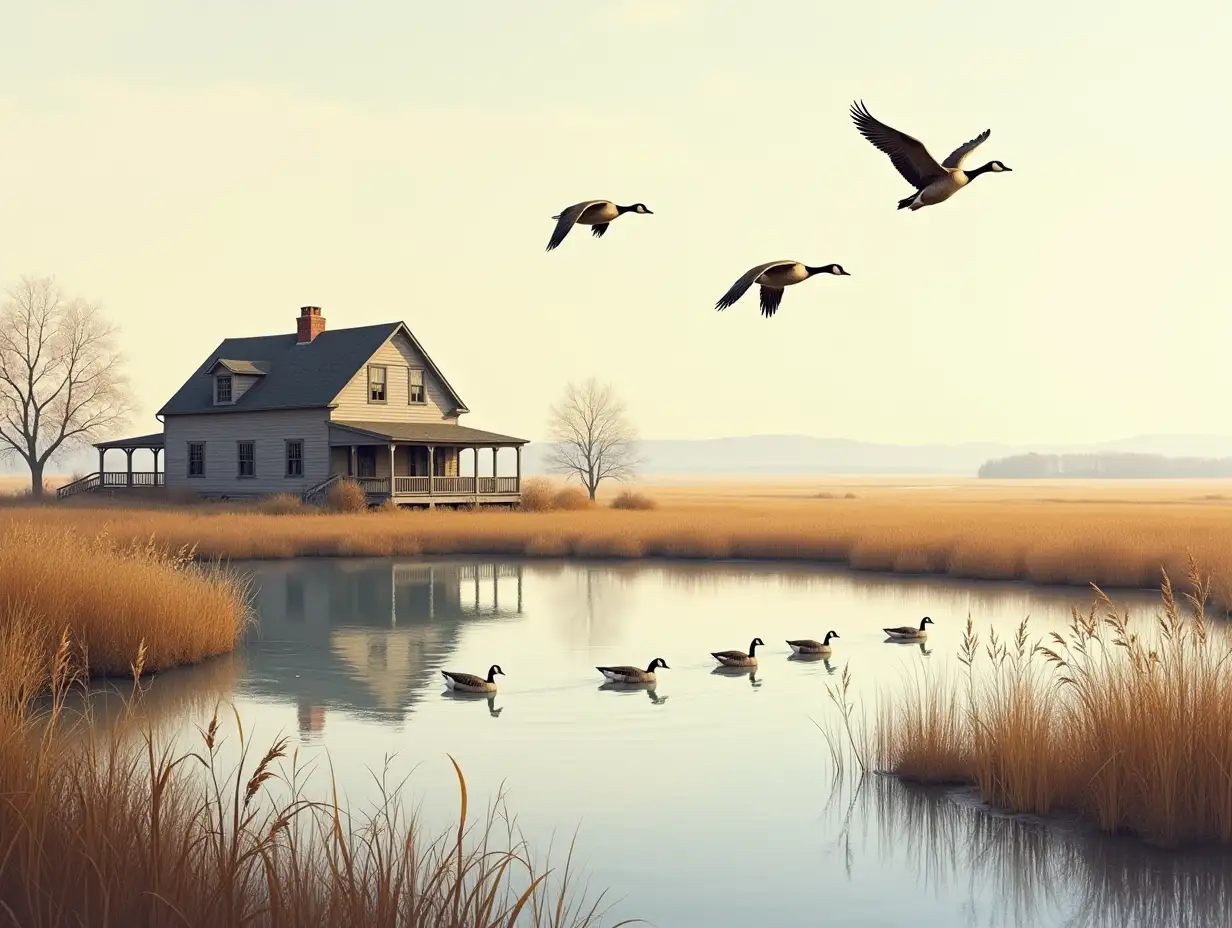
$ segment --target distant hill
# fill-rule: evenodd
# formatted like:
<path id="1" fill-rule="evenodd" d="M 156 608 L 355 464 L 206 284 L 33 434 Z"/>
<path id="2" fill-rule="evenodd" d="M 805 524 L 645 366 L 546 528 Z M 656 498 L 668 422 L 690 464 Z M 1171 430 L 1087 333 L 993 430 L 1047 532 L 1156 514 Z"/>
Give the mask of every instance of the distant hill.
<path id="1" fill-rule="evenodd" d="M 1232 477 L 1232 458 L 1169 457 L 1161 455 L 1112 452 L 1089 454 L 1023 454 L 989 461 L 980 467 L 977 475 L 982 478 L 1159 479 L 1173 478 L 1208 479 Z"/>
<path id="2" fill-rule="evenodd" d="M 641 471 L 648 475 L 675 476 L 756 476 L 898 474 L 976 476 L 984 462 L 1037 452 L 1049 454 L 1097 454 L 1105 451 L 1214 458 L 1232 456 L 1232 437 L 1149 435 L 1090 445 L 1018 446 L 988 442 L 953 444 L 895 445 L 806 436 L 764 435 L 694 440 L 653 439 L 640 443 L 645 463 Z M 543 463 L 550 446 L 543 442 L 527 445 L 522 462 L 525 474 L 545 473 Z"/>

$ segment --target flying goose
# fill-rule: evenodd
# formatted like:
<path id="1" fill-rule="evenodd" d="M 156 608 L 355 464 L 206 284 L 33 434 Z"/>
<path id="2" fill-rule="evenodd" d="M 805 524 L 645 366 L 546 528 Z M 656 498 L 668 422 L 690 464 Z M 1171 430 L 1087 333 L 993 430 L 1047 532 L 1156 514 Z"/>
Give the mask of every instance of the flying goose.
<path id="1" fill-rule="evenodd" d="M 942 202 L 950 197 L 976 177 L 986 172 L 1007 172 L 1012 170 L 999 161 L 994 160 L 970 171 L 963 171 L 963 162 L 980 145 L 989 138 L 991 129 L 987 130 L 957 148 L 939 165 L 920 141 L 877 120 L 861 102 L 851 104 L 850 113 L 860 134 L 882 152 L 888 155 L 896 170 L 917 189 L 914 194 L 899 201 L 898 209 L 908 208 L 912 211 Z"/>
<path id="2" fill-rule="evenodd" d="M 755 653 L 756 646 L 764 646 L 764 642 L 758 637 L 753 639 L 747 653 L 736 650 L 729 650 L 717 652 L 711 652 L 713 657 L 721 664 L 726 667 L 756 667 L 758 662 Z"/>
<path id="3" fill-rule="evenodd" d="M 575 223 L 592 226 L 592 234 L 596 237 L 602 237 L 611 222 L 624 213 L 653 214 L 644 204 L 638 203 L 628 206 L 619 206 L 608 200 L 591 200 L 571 205 L 552 218 L 558 221 L 546 249 L 548 252 L 559 246 Z"/>
<path id="4" fill-rule="evenodd" d="M 448 689 L 460 692 L 471 693 L 494 693 L 498 689 L 494 679 L 495 675 L 505 675 L 500 666 L 495 664 L 490 667 L 486 678 L 472 674 L 446 671 L 440 671 L 445 679 L 445 684 Z"/>
<path id="5" fill-rule="evenodd" d="M 889 638 L 895 640 L 901 640 L 922 641 L 927 638 L 927 632 L 925 626 L 929 624 L 936 624 L 926 615 L 921 621 L 918 628 L 911 626 L 903 626 L 883 629 Z"/>
<path id="6" fill-rule="evenodd" d="M 601 666 L 596 668 L 607 680 L 617 683 L 656 683 L 655 669 L 659 667 L 670 669 L 665 661 L 661 658 L 655 658 L 644 671 L 634 666 L 629 665 L 617 666 Z"/>
<path id="7" fill-rule="evenodd" d="M 716 310 L 724 310 L 737 302 L 754 283 L 760 284 L 760 303 L 762 315 L 768 318 L 772 317 L 779 307 L 785 287 L 799 283 L 813 276 L 824 273 L 840 276 L 851 276 L 838 263 L 821 266 L 808 266 L 792 260 L 779 260 L 765 263 L 751 268 L 737 280 L 716 304 Z"/>
<path id="8" fill-rule="evenodd" d="M 831 639 L 841 637 L 838 633 L 831 630 L 825 636 L 824 641 L 820 642 L 810 639 L 789 640 L 786 642 L 792 649 L 794 655 L 827 655 L 832 652 Z"/>

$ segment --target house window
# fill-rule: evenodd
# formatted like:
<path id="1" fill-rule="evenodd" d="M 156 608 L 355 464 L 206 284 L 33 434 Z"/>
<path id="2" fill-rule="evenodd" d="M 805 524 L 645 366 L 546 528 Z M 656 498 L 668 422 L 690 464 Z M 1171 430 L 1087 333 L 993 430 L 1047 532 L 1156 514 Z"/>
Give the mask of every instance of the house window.
<path id="1" fill-rule="evenodd" d="M 387 369 L 383 366 L 370 366 L 369 371 L 369 403 L 386 403 L 386 377 Z"/>
<path id="2" fill-rule="evenodd" d="M 255 477 L 255 443 L 251 441 L 241 441 L 237 443 L 238 477 Z"/>
<path id="3" fill-rule="evenodd" d="M 303 477 L 303 444 L 302 440 L 292 440 L 286 442 L 286 476 L 291 477 Z"/>
<path id="4" fill-rule="evenodd" d="M 409 395 L 409 403 L 414 404 L 424 404 L 426 401 L 424 383 L 424 372 L 420 369 L 408 369 Z"/>
<path id="5" fill-rule="evenodd" d="M 232 402 L 233 392 L 233 384 L 231 375 L 220 375 L 216 377 L 216 397 L 215 402 L 218 404 L 228 404 Z"/>
<path id="6" fill-rule="evenodd" d="M 188 443 L 188 477 L 205 477 L 205 443 Z"/>

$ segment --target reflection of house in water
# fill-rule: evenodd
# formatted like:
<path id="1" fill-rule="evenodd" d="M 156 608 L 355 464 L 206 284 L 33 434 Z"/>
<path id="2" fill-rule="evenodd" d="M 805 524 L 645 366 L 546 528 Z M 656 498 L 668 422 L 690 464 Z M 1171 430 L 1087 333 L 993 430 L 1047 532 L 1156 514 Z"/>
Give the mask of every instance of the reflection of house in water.
<path id="1" fill-rule="evenodd" d="M 497 620 L 522 613 L 522 566 L 484 563 L 335 560 L 300 560 L 262 564 L 255 569 L 256 603 L 261 625 L 247 640 L 247 676 L 242 688 L 252 695 L 296 704 L 301 738 L 320 736 L 328 707 L 400 722 L 429 685 L 439 682 L 437 671 L 454 647 L 464 622 Z"/>

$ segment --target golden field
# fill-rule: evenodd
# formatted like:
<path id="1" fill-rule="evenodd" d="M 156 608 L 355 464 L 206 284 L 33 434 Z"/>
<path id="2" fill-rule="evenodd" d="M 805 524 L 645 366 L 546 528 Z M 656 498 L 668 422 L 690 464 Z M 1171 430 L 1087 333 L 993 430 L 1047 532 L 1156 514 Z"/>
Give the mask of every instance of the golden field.
<path id="1" fill-rule="evenodd" d="M 205 557 L 274 558 L 313 555 L 503 554 L 532 556 L 730 558 L 784 559 L 841 563 L 860 570 L 939 574 L 971 579 L 1017 579 L 1051 584 L 1099 584 L 1106 587 L 1156 587 L 1163 568 L 1183 577 L 1188 553 L 1220 579 L 1232 574 L 1232 481 L 986 481 L 956 478 L 801 479 L 649 481 L 633 488 L 657 504 L 651 510 L 613 510 L 607 505 L 622 487 L 611 486 L 597 507 L 545 512 L 389 512 L 329 515 L 313 513 L 263 514 L 255 506 L 127 506 L 121 501 L 79 498 L 67 504 L 32 507 L 16 504 L 0 509 L 0 524 L 31 519 L 91 535 L 105 527 L 116 539 L 156 539 L 171 546 L 192 545 Z M 1221 586 L 1216 599 L 1228 601 Z"/>
<path id="2" fill-rule="evenodd" d="M 1105 596 L 1088 614 L 1075 611 L 1068 630 L 1032 644 L 1027 619 L 1009 640 L 991 633 L 982 641 L 969 620 L 959 657 L 966 670 L 961 679 L 921 676 L 903 692 L 879 704 L 870 756 L 878 766 L 914 782 L 975 784 L 985 801 L 999 808 L 1029 814 L 1072 813 L 1108 832 L 1128 832 L 1165 847 L 1186 843 L 1232 844 L 1232 664 L 1232 634 L 1225 625 L 1207 622 L 1205 582 L 1195 569 L 1188 584 L 1197 591 L 1179 604 L 1165 578 L 1162 611 L 1150 633 L 1131 634 L 1128 621 Z"/>
<path id="3" fill-rule="evenodd" d="M 435 838 L 423 836 L 392 783 L 374 813 L 352 817 L 335 790 L 326 802 L 307 798 L 286 738 L 260 748 L 246 739 L 239 718 L 215 715 L 191 745 L 173 748 L 157 734 L 156 713 L 146 713 L 137 679 L 144 670 L 195 660 L 233 648 L 246 616 L 244 590 L 228 573 L 193 561 L 187 552 L 14 522 L 0 530 L 0 889 L 0 924 L 31 928 L 160 926 L 198 928 L 269 928 L 294 925 L 465 928 L 521 925 L 578 928 L 597 923 L 598 905 L 573 898 L 567 860 L 551 888 L 499 804 L 475 827 L 468 818 L 466 782 L 457 770 L 460 804 L 457 829 Z M 135 677 L 131 707 L 99 728 L 71 709 L 88 674 L 126 667 Z M 231 768 L 220 759 L 227 739 L 240 745 L 238 766 Z M 220 665 L 219 688 L 225 691 L 230 670 Z"/>

